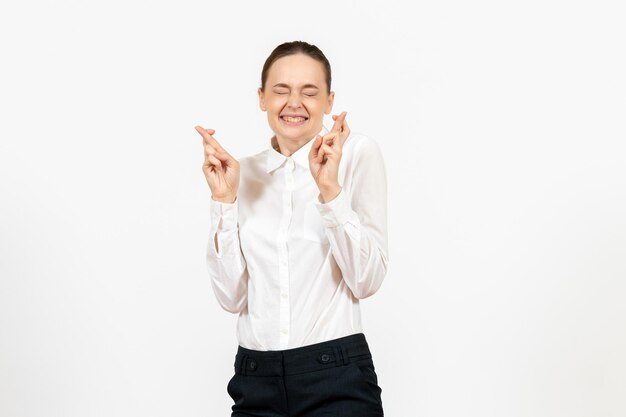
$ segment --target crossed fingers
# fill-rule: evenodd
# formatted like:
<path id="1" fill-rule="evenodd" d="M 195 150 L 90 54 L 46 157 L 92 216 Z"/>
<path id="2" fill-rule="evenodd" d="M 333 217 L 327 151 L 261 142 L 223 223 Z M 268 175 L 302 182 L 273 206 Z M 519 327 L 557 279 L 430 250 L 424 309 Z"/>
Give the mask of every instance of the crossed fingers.
<path id="1" fill-rule="evenodd" d="M 208 161 L 216 169 L 223 169 L 224 165 L 228 166 L 233 160 L 229 153 L 222 147 L 216 139 L 212 136 L 216 131 L 212 129 L 205 129 L 197 125 L 195 128 L 203 138 L 205 154 L 205 167 Z"/>
<path id="2" fill-rule="evenodd" d="M 199 126 L 195 126 L 195 128 L 200 134 L 203 138 L 203 141 L 205 145 L 205 151 L 209 154 L 218 153 L 222 154 L 226 154 L 225 150 L 222 147 L 212 135 L 215 133 L 215 129 L 205 129 Z"/>
<path id="3" fill-rule="evenodd" d="M 331 127 L 331 131 L 336 131 L 340 132 L 344 130 L 343 126 L 347 112 L 345 111 L 335 118 L 333 115 L 335 122 L 332 128 Z"/>
<path id="4" fill-rule="evenodd" d="M 330 132 L 339 132 L 339 140 L 342 145 L 350 134 L 350 130 L 345 119 L 346 119 L 347 112 L 344 111 L 337 116 L 333 115 L 335 122 Z"/>

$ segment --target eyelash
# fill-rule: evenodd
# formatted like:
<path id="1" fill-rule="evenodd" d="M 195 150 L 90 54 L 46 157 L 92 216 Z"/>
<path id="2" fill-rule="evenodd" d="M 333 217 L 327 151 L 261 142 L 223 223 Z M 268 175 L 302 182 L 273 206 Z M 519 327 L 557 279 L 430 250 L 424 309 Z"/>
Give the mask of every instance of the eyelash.
<path id="1" fill-rule="evenodd" d="M 317 94 L 305 94 L 306 96 L 311 97 L 315 96 Z M 278 92 L 275 94 L 281 95 L 288 94 L 286 93 Z"/>

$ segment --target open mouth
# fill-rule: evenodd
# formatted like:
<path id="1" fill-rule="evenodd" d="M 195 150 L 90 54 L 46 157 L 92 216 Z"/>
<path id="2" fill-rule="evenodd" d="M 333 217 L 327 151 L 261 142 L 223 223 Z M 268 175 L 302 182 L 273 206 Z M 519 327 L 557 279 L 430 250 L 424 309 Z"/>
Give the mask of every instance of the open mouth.
<path id="1" fill-rule="evenodd" d="M 304 124 L 308 119 L 308 117 L 303 117 L 305 116 L 299 117 L 280 116 L 280 119 L 286 124 L 290 126 L 299 126 Z"/>

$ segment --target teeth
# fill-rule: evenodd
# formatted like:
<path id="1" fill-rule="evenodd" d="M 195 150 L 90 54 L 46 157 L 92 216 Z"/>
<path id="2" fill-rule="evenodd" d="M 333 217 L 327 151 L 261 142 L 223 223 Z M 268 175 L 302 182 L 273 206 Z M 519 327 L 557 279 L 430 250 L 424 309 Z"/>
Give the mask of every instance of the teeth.
<path id="1" fill-rule="evenodd" d="M 291 117 L 283 116 L 283 119 L 290 122 L 299 122 L 305 120 L 305 118 L 301 117 Z"/>

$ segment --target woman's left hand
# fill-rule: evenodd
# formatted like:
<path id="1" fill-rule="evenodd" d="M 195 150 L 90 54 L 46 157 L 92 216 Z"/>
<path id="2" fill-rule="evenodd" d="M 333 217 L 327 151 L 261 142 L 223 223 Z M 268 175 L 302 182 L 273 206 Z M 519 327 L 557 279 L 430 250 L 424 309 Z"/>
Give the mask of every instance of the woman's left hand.
<path id="1" fill-rule="evenodd" d="M 349 135 L 350 130 L 345 119 L 347 112 L 343 111 L 339 116 L 333 115 L 335 122 L 330 132 L 323 136 L 317 135 L 309 154 L 309 165 L 311 173 L 325 202 L 333 199 L 338 195 L 341 190 L 338 180 L 339 165 L 341 158 L 343 144 Z"/>

